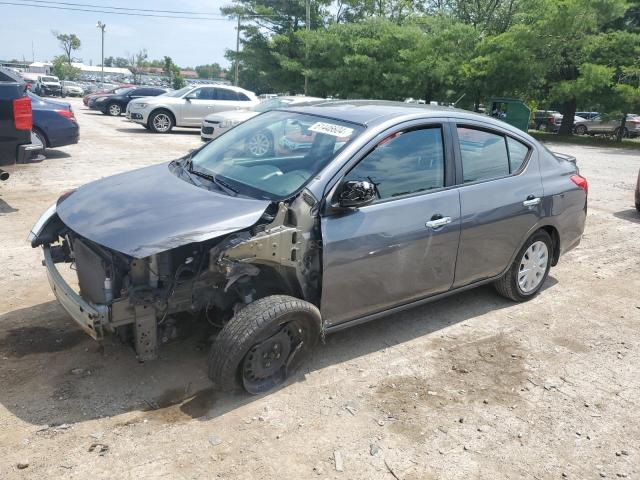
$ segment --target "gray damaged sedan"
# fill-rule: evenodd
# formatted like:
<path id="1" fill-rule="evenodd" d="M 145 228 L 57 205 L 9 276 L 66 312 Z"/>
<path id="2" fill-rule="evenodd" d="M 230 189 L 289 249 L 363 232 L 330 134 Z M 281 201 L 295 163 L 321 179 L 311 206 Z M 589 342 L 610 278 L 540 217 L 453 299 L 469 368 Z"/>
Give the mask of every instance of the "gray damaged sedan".
<path id="1" fill-rule="evenodd" d="M 459 110 L 361 102 L 346 103 L 271 111 L 253 118 L 181 159 L 98 180 L 61 196 L 34 226 L 29 238 L 33 247 L 42 247 L 50 286 L 67 313 L 95 340 L 113 333 L 132 343 L 141 362 L 156 358 L 160 342 L 178 322 L 189 318 L 212 323 L 217 333 L 211 347 L 207 372 L 218 389 L 241 387 L 254 395 L 281 384 L 325 334 L 491 282 L 500 294 L 514 301 L 528 301 L 540 291 L 552 265 L 581 241 L 587 209 L 587 180 L 579 174 L 574 158 L 552 153 L 534 139 L 498 120 Z M 274 139 L 268 153 L 256 157 L 251 147 L 260 134 Z M 75 272 L 78 287 L 69 285 L 57 268 L 66 262 Z"/>

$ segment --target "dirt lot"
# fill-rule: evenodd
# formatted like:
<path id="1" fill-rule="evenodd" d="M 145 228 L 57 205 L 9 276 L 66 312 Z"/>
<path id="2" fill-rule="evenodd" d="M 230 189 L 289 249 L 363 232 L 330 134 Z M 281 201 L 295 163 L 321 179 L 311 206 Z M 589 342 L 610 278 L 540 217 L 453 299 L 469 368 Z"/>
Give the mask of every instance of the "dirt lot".
<path id="1" fill-rule="evenodd" d="M 633 207 L 633 187 L 640 164 L 640 151 L 558 145 L 553 148 L 575 155 L 590 185 L 588 226 L 581 246 L 561 259 L 540 295 L 528 304 L 515 304 L 498 297 L 489 286 L 329 336 L 305 369 L 275 393 L 260 397 L 213 394 L 204 372 L 207 349 L 205 334 L 196 331 L 162 347 L 159 361 L 139 365 L 132 351 L 112 338 L 101 347 L 75 327 L 51 294 L 40 261 L 42 254 L 25 243 L 26 234 L 39 215 L 64 191 L 100 177 L 177 157 L 201 143 L 197 132 L 186 130 L 163 136 L 151 134 L 135 124 L 89 111 L 72 99 L 82 129 L 80 144 L 53 151 L 47 161 L 18 168 L 0 189 L 0 450 L 0 478 L 88 478 L 397 479 L 640 478 L 640 217 Z"/>

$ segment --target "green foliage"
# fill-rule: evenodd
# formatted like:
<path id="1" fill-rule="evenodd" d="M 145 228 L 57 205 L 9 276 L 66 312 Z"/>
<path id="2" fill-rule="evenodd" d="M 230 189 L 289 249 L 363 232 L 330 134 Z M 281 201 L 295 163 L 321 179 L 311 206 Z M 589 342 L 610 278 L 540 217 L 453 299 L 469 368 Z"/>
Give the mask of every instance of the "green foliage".
<path id="1" fill-rule="evenodd" d="M 66 59 L 69 66 L 73 60 L 72 56 L 73 52 L 79 50 L 81 46 L 81 42 L 79 38 L 76 34 L 63 34 L 53 31 L 52 33 L 58 41 L 60 46 L 65 53 Z"/>
<path id="2" fill-rule="evenodd" d="M 224 71 L 222 67 L 217 63 L 212 63 L 214 64 L 199 65 L 195 67 L 195 71 L 198 73 L 198 77 L 202 79 L 212 79 L 219 78 Z"/>
<path id="3" fill-rule="evenodd" d="M 168 55 L 163 58 L 163 70 L 165 75 L 170 78 L 172 85 L 174 89 L 179 89 L 185 86 L 186 82 L 180 73 L 180 69 L 173 61 Z"/>
<path id="4" fill-rule="evenodd" d="M 564 133 L 571 133 L 571 120 L 577 107 L 622 113 L 640 110 L 640 0 L 382 0 L 324 0 L 311 2 L 311 31 L 306 31 L 304 1 L 284 2 L 277 0 L 236 0 L 224 13 L 242 16 L 240 52 L 227 51 L 227 59 L 240 62 L 240 84 L 259 93 L 301 93 L 306 76 L 309 80 L 309 94 L 345 98 L 372 98 L 398 100 L 409 97 L 452 102 L 464 96 L 461 106 L 475 107 L 495 96 L 517 97 L 541 108 L 560 109 L 565 115 Z"/>
<path id="5" fill-rule="evenodd" d="M 109 67 L 126 68 L 129 66 L 129 59 L 121 57 L 115 57 L 115 58 L 111 56 L 110 57 L 106 57 L 104 60 L 104 65 L 105 67 Z"/>
<path id="6" fill-rule="evenodd" d="M 75 80 L 79 78 L 81 73 L 80 69 L 74 67 L 69 64 L 66 55 L 59 55 L 53 59 L 52 73 L 56 76 L 61 80 Z"/>

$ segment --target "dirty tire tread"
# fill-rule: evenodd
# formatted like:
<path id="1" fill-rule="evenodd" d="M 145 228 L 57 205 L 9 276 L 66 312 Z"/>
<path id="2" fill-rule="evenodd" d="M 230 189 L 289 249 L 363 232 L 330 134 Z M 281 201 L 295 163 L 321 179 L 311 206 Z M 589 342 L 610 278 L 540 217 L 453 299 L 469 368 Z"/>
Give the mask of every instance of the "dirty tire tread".
<path id="1" fill-rule="evenodd" d="M 543 230 L 538 230 L 532 234 L 519 251 L 511 265 L 504 275 L 494 282 L 494 286 L 497 292 L 502 296 L 517 302 L 523 302 L 535 297 L 540 289 L 544 284 L 550 268 L 551 258 L 553 258 L 553 243 L 550 236 Z M 520 261 L 525 251 L 534 240 L 546 238 L 546 241 L 549 253 L 549 263 L 547 267 L 547 273 L 544 280 L 540 284 L 538 288 L 530 295 L 522 295 L 517 288 L 516 281 L 517 274 L 519 269 Z"/>
<path id="2" fill-rule="evenodd" d="M 229 321 L 215 339 L 211 347 L 208 363 L 208 375 L 217 389 L 224 391 L 231 391 L 239 388 L 238 375 L 238 368 L 248 350 L 252 347 L 262 331 L 266 329 L 284 315 L 296 311 L 306 314 L 312 322 L 312 328 L 317 329 L 311 334 L 315 338 L 319 338 L 321 317 L 318 309 L 311 303 L 285 295 L 272 295 L 258 300 L 246 306 Z"/>

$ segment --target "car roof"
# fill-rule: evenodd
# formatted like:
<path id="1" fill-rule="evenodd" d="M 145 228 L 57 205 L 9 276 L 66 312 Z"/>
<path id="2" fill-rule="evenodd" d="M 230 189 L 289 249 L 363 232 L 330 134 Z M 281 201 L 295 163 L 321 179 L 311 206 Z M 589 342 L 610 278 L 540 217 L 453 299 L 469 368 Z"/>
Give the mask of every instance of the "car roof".
<path id="1" fill-rule="evenodd" d="M 213 83 L 211 84 L 202 84 L 186 85 L 195 88 L 208 87 L 223 88 L 235 91 L 254 93 L 250 91 L 237 86 L 230 85 L 218 83 Z"/>
<path id="2" fill-rule="evenodd" d="M 297 107 L 296 106 L 280 108 L 276 110 L 286 110 L 323 116 L 367 126 L 374 126 L 393 119 L 400 121 L 421 118 L 431 118 L 454 117 L 463 119 L 474 120 L 497 126 L 503 129 L 523 133 L 504 122 L 486 115 L 460 109 L 426 104 L 408 104 L 400 102 L 377 100 L 355 100 L 351 101 L 339 100 L 337 101 L 329 101 L 309 106 Z"/>

